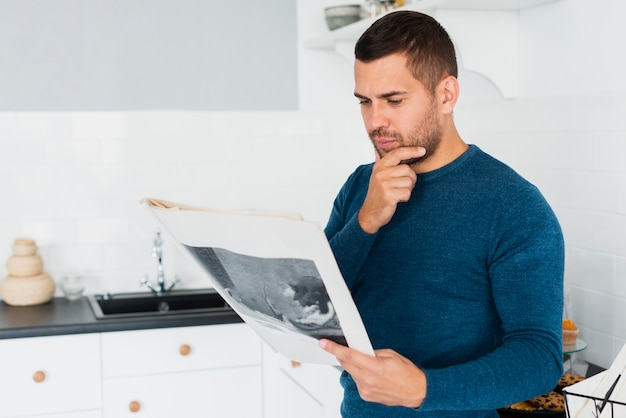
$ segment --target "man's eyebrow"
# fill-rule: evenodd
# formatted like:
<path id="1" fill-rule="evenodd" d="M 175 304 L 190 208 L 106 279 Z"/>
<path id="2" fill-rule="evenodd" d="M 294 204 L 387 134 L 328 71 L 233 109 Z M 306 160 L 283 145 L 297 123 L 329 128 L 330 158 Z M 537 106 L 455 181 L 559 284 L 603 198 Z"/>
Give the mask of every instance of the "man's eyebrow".
<path id="1" fill-rule="evenodd" d="M 404 91 L 394 90 L 380 95 L 377 97 L 382 98 L 387 98 L 399 95 L 405 94 L 408 92 Z"/>
<path id="2" fill-rule="evenodd" d="M 404 91 L 394 90 L 389 92 L 378 95 L 377 98 L 381 98 L 382 99 L 388 98 L 399 95 L 405 94 L 408 92 Z M 357 92 L 354 92 L 354 96 L 360 99 L 369 99 L 369 98 Z"/>

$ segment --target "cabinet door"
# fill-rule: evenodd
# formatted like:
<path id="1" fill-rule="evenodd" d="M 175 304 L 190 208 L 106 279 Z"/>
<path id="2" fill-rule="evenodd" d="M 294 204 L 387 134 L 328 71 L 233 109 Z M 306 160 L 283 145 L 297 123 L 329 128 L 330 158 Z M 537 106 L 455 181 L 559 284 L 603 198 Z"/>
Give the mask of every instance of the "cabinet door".
<path id="1" fill-rule="evenodd" d="M 268 416 L 275 418 L 324 418 L 324 406 L 321 401 L 316 398 L 288 375 L 281 371 L 277 376 L 275 389 L 279 389 L 273 393 L 274 398 L 272 404 L 268 404 L 266 412 Z"/>
<path id="2" fill-rule="evenodd" d="M 98 334 L 85 334 L 0 340 L 0 417 L 46 414 L 101 409 L 100 339 Z"/>
<path id="3" fill-rule="evenodd" d="M 158 418 L 184 417 L 189 418 L 243 418 L 261 418 L 263 409 L 261 388 L 262 382 L 261 365 L 237 368 L 230 367 L 207 371 L 188 372 L 146 376 L 126 377 L 106 379 L 103 384 L 104 399 L 103 418 L 141 417 Z"/>
<path id="4" fill-rule="evenodd" d="M 265 413 L 266 417 L 277 418 L 299 417 L 332 418 L 340 418 L 340 407 L 343 395 L 343 390 L 339 383 L 340 370 L 330 365 L 305 364 L 295 363 L 264 345 L 264 373 Z M 307 405 L 306 409 L 302 405 Z"/>

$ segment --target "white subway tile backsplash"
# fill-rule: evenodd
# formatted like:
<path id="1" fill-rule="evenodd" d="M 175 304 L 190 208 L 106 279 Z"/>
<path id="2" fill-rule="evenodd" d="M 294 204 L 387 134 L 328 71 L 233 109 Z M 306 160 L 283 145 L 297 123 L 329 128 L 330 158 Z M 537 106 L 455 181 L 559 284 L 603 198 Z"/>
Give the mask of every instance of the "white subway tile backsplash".
<path id="1" fill-rule="evenodd" d="M 567 245 L 613 254 L 620 256 L 626 255 L 626 243 L 623 238 L 626 233 L 626 220 L 624 216 L 612 213 L 608 214 L 599 212 L 583 211 L 579 211 L 567 208 L 557 207 L 555 211 L 563 229 L 565 240 Z"/>
<path id="2" fill-rule="evenodd" d="M 566 280 L 569 284 L 581 287 L 586 287 L 608 295 L 612 294 L 614 290 L 613 285 L 615 273 L 615 269 L 614 256 L 610 254 L 600 253 L 574 248 L 570 248 L 566 262 Z"/>
<path id="3" fill-rule="evenodd" d="M 611 334 L 602 332 L 582 326 L 581 325 L 579 337 L 584 340 L 588 344 L 586 349 L 579 354 L 583 359 L 604 368 L 608 368 L 617 354 L 614 347 L 615 339 Z"/>
<path id="4" fill-rule="evenodd" d="M 77 242 L 91 244 L 122 243 L 127 242 L 129 238 L 128 229 L 128 220 L 125 218 L 96 218 L 92 219 L 78 219 L 76 222 L 76 232 Z"/>
<path id="5" fill-rule="evenodd" d="M 615 273 L 614 282 L 615 296 L 626 299 L 626 257 L 616 257 L 615 262 Z"/>
<path id="6" fill-rule="evenodd" d="M 99 151 L 98 155 L 99 159 L 93 162 L 96 163 L 100 163 L 109 165 L 122 164 L 123 147 L 124 139 L 110 139 L 105 141 L 99 141 Z"/>
<path id="7" fill-rule="evenodd" d="M 623 238 L 626 237 L 626 217 L 615 213 L 597 215 L 598 218 L 594 232 L 594 246 L 600 251 L 606 251 L 621 256 L 626 256 L 626 240 Z"/>
<path id="8" fill-rule="evenodd" d="M 92 138 L 111 139 L 124 138 L 128 136 L 128 114 L 121 112 L 82 112 L 71 114 L 71 124 L 72 134 L 74 138 Z"/>
<path id="9" fill-rule="evenodd" d="M 626 298 L 616 296 L 613 305 L 612 303 L 613 311 L 613 315 L 616 319 L 614 324 L 614 328 L 610 333 L 620 339 L 626 339 L 626 321 L 623 319 L 626 318 Z"/>
<path id="10" fill-rule="evenodd" d="M 71 137 L 71 118 L 70 114 L 63 112 L 15 112 L 17 129 L 17 133 L 20 138 L 27 139 L 52 139 L 56 140 Z"/>
<path id="11" fill-rule="evenodd" d="M 588 328 L 612 335 L 616 327 L 616 321 L 622 321 L 614 316 L 615 312 L 612 307 L 616 300 L 614 296 L 609 295 L 593 290 L 573 286 L 569 289 L 572 301 L 572 306 L 573 318 L 578 326 Z"/>
<path id="12" fill-rule="evenodd" d="M 617 196 L 617 210 L 618 214 L 622 215 L 626 215 L 626 187 L 623 186 L 626 185 L 626 173 L 617 173 L 615 177 L 616 177 L 616 181 L 620 186 L 614 190 Z"/>
<path id="13" fill-rule="evenodd" d="M 591 168 L 604 171 L 626 173 L 626 164 L 624 164 L 624 155 L 626 155 L 626 132 L 623 130 L 616 130 L 612 131 L 602 131 L 590 134 L 590 140 L 588 146 L 592 151 L 592 164 Z M 622 115 L 626 115 L 626 108 L 624 108 Z"/>
<path id="14" fill-rule="evenodd" d="M 73 243 L 65 245 L 54 245 L 49 247 L 46 252 L 45 263 L 46 270 L 57 280 L 69 272 L 75 272 L 81 274 L 85 272 L 104 269 L 102 247 L 97 244 L 83 244 Z"/>
<path id="15" fill-rule="evenodd" d="M 53 242 L 52 237 L 53 235 L 51 230 L 52 228 L 51 222 L 40 220 L 22 220 L 19 225 L 18 231 L 19 235 L 14 238 L 25 237 L 34 238 L 39 246 L 48 246 Z"/>
<path id="16" fill-rule="evenodd" d="M 562 228 L 566 246 L 579 248 L 592 249 L 593 247 L 589 245 L 589 237 L 592 233 L 593 227 L 593 214 L 589 212 L 577 211 L 576 209 L 559 206 L 553 207 Z"/>
<path id="17" fill-rule="evenodd" d="M 569 170 L 557 170 L 547 169 L 542 171 L 541 176 L 542 184 L 545 188 L 545 193 L 553 198 L 552 204 L 580 210 L 615 213 L 618 209 L 618 195 L 616 191 L 620 188 L 619 180 L 613 173 L 593 171 Z"/>
<path id="18" fill-rule="evenodd" d="M 74 220 L 78 218 L 95 217 L 102 216 L 103 211 L 99 204 L 99 198 L 100 194 L 94 189 L 90 193 L 84 192 L 59 192 L 45 196 L 45 200 L 41 206 L 37 207 L 37 213 L 39 218 L 61 219 Z"/>
<path id="19" fill-rule="evenodd" d="M 5 140 L 1 143 L 7 143 L 16 141 L 18 137 L 18 131 L 17 114 L 19 113 L 13 112 L 0 112 L 0 132 Z"/>
<path id="20" fill-rule="evenodd" d="M 3 165 L 7 165 L 17 170 L 21 170 L 25 173 L 32 167 L 44 165 L 47 161 L 47 153 L 46 144 L 49 140 L 42 138 L 20 138 L 13 141 L 3 137 L 1 146 L 2 154 L 0 160 Z"/>
<path id="21" fill-rule="evenodd" d="M 140 267 L 146 269 L 152 262 L 151 252 L 153 236 L 146 235 L 143 239 L 130 239 L 125 242 L 117 243 L 107 243 L 99 245 L 101 257 L 101 268 L 112 270 L 131 270 Z M 164 250 L 164 254 L 167 254 L 167 250 Z"/>

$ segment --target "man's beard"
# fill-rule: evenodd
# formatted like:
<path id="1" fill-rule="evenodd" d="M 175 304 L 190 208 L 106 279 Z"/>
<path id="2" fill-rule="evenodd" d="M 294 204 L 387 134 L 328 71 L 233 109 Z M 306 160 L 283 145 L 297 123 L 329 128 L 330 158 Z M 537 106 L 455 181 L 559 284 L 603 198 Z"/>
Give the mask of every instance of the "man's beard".
<path id="1" fill-rule="evenodd" d="M 423 119 L 422 123 L 418 126 L 405 138 L 400 134 L 396 132 L 387 131 L 383 128 L 379 128 L 369 132 L 368 134 L 379 156 L 383 157 L 388 151 L 383 150 L 378 147 L 375 138 L 381 136 L 394 139 L 402 147 L 423 147 L 426 151 L 424 155 L 420 157 L 402 160 L 401 164 L 413 165 L 424 161 L 434 154 L 440 144 L 443 130 L 438 122 L 437 115 L 437 105 L 433 99 L 430 109 Z"/>

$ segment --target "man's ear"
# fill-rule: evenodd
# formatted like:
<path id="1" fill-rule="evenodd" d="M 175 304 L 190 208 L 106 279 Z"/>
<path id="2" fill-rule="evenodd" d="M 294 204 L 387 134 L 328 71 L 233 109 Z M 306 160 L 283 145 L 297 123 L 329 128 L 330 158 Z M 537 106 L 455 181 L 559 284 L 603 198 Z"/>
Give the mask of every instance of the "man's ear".
<path id="1" fill-rule="evenodd" d="M 445 76 L 439 84 L 439 88 L 442 108 L 442 112 L 445 114 L 451 114 L 458 100 L 459 94 L 459 84 L 457 78 L 453 76 Z"/>

